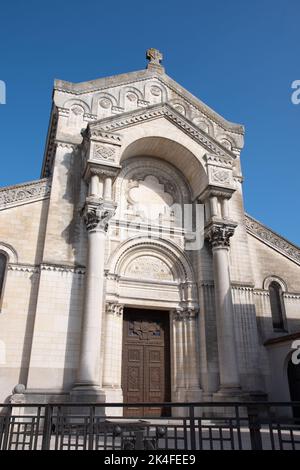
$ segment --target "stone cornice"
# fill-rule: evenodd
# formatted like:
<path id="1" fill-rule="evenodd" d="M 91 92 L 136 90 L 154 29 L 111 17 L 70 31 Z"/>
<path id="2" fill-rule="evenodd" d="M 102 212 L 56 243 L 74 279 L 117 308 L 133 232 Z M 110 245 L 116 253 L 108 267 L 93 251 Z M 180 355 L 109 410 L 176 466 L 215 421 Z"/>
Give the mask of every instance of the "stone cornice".
<path id="1" fill-rule="evenodd" d="M 244 291 L 246 291 L 253 292 L 254 288 L 254 284 L 242 283 L 243 282 L 233 281 L 231 283 L 231 288 L 235 290 Z"/>
<path id="2" fill-rule="evenodd" d="M 0 210 L 2 210 L 37 201 L 49 198 L 50 194 L 51 186 L 51 181 L 47 178 L 39 180 L 7 187 L 0 190 Z"/>
<path id="3" fill-rule="evenodd" d="M 8 271 L 22 272 L 35 273 L 39 273 L 43 271 L 68 272 L 76 274 L 85 274 L 85 266 L 76 266 L 60 265 L 49 263 L 42 263 L 39 265 L 19 263 L 8 263 Z"/>
<path id="4" fill-rule="evenodd" d="M 41 173 L 41 177 L 48 177 L 51 175 L 52 165 L 54 158 L 56 145 L 55 147 L 55 137 L 57 130 L 58 119 L 58 115 L 55 105 L 52 108 L 50 121 L 47 138 L 42 168 Z"/>
<path id="5" fill-rule="evenodd" d="M 300 248 L 279 235 L 259 222 L 253 218 L 246 214 L 245 219 L 245 225 L 248 233 L 249 233 L 266 244 L 280 253 L 291 260 L 300 265 Z"/>
<path id="6" fill-rule="evenodd" d="M 40 266 L 40 270 L 43 271 L 47 271 L 66 272 L 77 274 L 85 274 L 85 267 L 76 265 L 75 266 L 67 265 L 63 265 L 48 263 L 41 263 Z"/>
<path id="7" fill-rule="evenodd" d="M 37 265 L 25 264 L 9 263 L 8 265 L 8 269 L 9 271 L 22 272 L 35 273 L 39 273 L 40 271 L 39 266 Z"/>
<path id="8" fill-rule="evenodd" d="M 103 132 L 113 132 L 144 122 L 164 117 L 175 125 L 198 143 L 205 147 L 207 151 L 219 157 L 223 157 L 223 163 L 227 160 L 229 162 L 236 159 L 236 155 L 228 149 L 224 147 L 218 142 L 199 128 L 168 104 L 164 103 L 147 107 L 146 109 L 136 110 L 124 113 L 122 115 L 112 116 L 90 124 L 90 132 L 95 132 L 95 130 L 99 130 Z"/>
<path id="9" fill-rule="evenodd" d="M 283 298 L 286 299 L 293 299 L 300 300 L 300 293 L 294 292 L 284 292 L 283 294 Z M 256 295 L 269 297 L 269 292 L 268 290 L 255 288 L 252 292 Z"/>

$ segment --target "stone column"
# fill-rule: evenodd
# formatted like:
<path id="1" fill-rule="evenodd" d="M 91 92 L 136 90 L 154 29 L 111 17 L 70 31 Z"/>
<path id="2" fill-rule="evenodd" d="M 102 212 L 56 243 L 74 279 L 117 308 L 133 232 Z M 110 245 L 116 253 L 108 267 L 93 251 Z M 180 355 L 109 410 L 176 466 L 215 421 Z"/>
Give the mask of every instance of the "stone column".
<path id="1" fill-rule="evenodd" d="M 85 395 L 92 395 L 94 400 L 98 401 L 102 401 L 101 384 L 100 355 L 100 351 L 103 316 L 103 297 L 104 275 L 105 245 L 106 233 L 109 219 L 114 215 L 115 207 L 113 203 L 104 201 L 101 199 L 87 198 L 86 204 L 83 215 L 88 234 L 88 255 L 86 271 L 85 299 L 82 326 L 81 346 L 79 364 L 77 376 L 77 382 L 72 391 L 82 393 Z"/>
<path id="2" fill-rule="evenodd" d="M 102 383 L 103 387 L 107 387 L 108 389 L 121 391 L 121 376 L 122 354 L 122 339 L 123 317 L 123 305 L 116 303 L 108 303 L 106 306 L 105 329 L 105 343 L 104 358 L 103 379 Z"/>
<path id="3" fill-rule="evenodd" d="M 221 200 L 222 214 L 223 219 L 228 219 L 230 218 L 229 209 L 229 199 L 225 198 L 224 198 Z"/>
<path id="4" fill-rule="evenodd" d="M 105 178 L 104 185 L 104 198 L 107 200 L 111 200 L 112 198 L 112 177 L 108 176 Z"/>
<path id="5" fill-rule="evenodd" d="M 175 401 L 186 401 L 193 402 L 201 401 L 202 397 L 202 391 L 200 387 L 200 372 L 198 351 L 197 342 L 198 331 L 197 322 L 197 310 L 193 307 L 181 307 L 173 311 L 173 319 L 174 329 L 173 338 L 175 350 L 174 377 Z M 176 412 L 171 415 L 176 416 L 185 416 L 187 411 L 185 408 L 176 408 Z"/>
<path id="6" fill-rule="evenodd" d="M 219 217 L 218 200 L 216 196 L 211 196 L 210 199 L 210 214 L 212 218 L 215 217 Z"/>
<path id="7" fill-rule="evenodd" d="M 240 391 L 240 386 L 234 328 L 234 316 L 229 267 L 228 253 L 230 242 L 230 237 L 233 235 L 236 224 L 230 223 L 226 224 L 222 222 L 218 223 L 212 223 L 207 229 L 207 236 L 212 247 L 213 257 L 215 295 L 217 329 L 218 347 L 220 378 L 220 389 L 218 394 L 222 396 L 237 396 Z"/>
<path id="8" fill-rule="evenodd" d="M 198 335 L 198 324 L 197 320 L 198 312 L 193 308 L 187 308 L 185 311 L 185 338 L 187 347 L 187 351 L 186 360 L 188 364 L 187 371 L 188 398 L 190 401 L 194 400 L 196 401 L 200 399 L 200 395 L 201 391 L 200 386 L 200 375 L 198 351 L 197 339 Z"/>
<path id="9" fill-rule="evenodd" d="M 92 174 L 91 177 L 89 187 L 89 195 L 92 196 L 97 197 L 99 194 L 99 178 L 97 174 Z"/>

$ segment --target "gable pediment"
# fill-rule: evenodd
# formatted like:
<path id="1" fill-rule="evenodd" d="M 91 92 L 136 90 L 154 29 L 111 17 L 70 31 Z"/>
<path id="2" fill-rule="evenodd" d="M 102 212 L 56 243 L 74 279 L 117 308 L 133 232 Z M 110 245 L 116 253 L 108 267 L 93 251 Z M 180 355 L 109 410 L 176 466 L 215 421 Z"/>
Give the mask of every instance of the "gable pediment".
<path id="1" fill-rule="evenodd" d="M 139 109 L 126 112 L 120 115 L 113 116 L 94 122 L 89 125 L 89 131 L 91 136 L 103 135 L 106 131 L 111 138 L 116 137 L 118 132 L 129 127 L 139 125 L 148 121 L 162 118 L 166 119 L 202 146 L 204 147 L 207 152 L 223 159 L 233 160 L 237 157 L 231 150 L 225 147 L 203 130 L 198 127 L 190 120 L 167 103 L 149 106 L 145 109 Z"/>
<path id="2" fill-rule="evenodd" d="M 196 127 L 231 150 L 240 150 L 243 146 L 243 139 L 244 129 L 242 125 L 231 123 L 210 108 L 164 73 L 159 73 L 149 69 L 76 84 L 59 80 L 55 80 L 55 91 L 54 100 L 57 107 L 67 115 L 69 111 L 79 112 L 81 106 L 85 121 L 93 122 L 129 112 L 147 109 L 155 105 L 162 105 L 166 103 L 184 118 L 185 118 Z"/>

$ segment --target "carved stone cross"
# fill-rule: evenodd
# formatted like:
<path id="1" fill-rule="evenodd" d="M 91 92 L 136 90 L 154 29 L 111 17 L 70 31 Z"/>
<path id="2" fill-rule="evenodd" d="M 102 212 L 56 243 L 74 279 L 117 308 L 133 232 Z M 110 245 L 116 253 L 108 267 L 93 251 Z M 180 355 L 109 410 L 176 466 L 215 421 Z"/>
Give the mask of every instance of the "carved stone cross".
<path id="1" fill-rule="evenodd" d="M 163 57 L 162 53 L 158 50 L 154 48 L 151 48 L 146 51 L 146 57 L 149 61 L 149 64 L 158 65 L 159 67 L 161 62 L 163 58 Z"/>

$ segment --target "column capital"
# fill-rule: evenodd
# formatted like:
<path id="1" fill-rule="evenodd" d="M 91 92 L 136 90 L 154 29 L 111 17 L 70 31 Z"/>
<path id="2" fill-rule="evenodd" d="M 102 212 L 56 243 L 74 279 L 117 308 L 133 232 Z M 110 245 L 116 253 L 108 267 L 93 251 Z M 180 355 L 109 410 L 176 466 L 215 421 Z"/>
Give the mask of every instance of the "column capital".
<path id="1" fill-rule="evenodd" d="M 99 198 L 88 197 L 83 211 L 83 218 L 87 228 L 88 232 L 97 231 L 101 231 L 106 232 L 108 228 L 108 222 L 113 216 L 117 205 L 110 201 L 104 201 Z"/>
<path id="2" fill-rule="evenodd" d="M 231 222 L 225 223 L 221 221 L 218 222 L 214 221 L 207 226 L 205 232 L 205 237 L 209 242 L 212 248 L 229 248 L 230 244 L 230 239 L 233 235 L 237 225 L 235 222 Z"/>
<path id="3" fill-rule="evenodd" d="M 100 177 L 104 178 L 109 177 L 113 179 L 114 180 L 119 172 L 121 167 L 111 167 L 103 165 L 95 164 L 88 162 L 83 173 L 83 177 L 86 182 L 89 182 L 92 175 L 97 175 Z"/>
<path id="4" fill-rule="evenodd" d="M 106 313 L 114 316 L 121 317 L 123 314 L 124 305 L 123 304 L 113 303 L 108 302 L 106 305 Z"/>
<path id="5" fill-rule="evenodd" d="M 173 313 L 175 321 L 188 321 L 192 320 L 196 318 L 198 314 L 198 308 L 197 308 L 194 306 L 190 307 L 184 307 L 180 308 L 180 307 L 173 310 Z"/>

